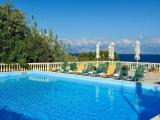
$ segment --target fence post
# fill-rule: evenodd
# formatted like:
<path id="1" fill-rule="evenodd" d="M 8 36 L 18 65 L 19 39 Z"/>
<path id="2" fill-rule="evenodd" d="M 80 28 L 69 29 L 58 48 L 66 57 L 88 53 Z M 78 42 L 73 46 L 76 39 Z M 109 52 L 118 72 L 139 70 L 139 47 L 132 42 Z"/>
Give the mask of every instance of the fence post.
<path id="1" fill-rule="evenodd" d="M 47 70 L 49 73 L 50 70 L 49 63 L 47 63 Z"/>

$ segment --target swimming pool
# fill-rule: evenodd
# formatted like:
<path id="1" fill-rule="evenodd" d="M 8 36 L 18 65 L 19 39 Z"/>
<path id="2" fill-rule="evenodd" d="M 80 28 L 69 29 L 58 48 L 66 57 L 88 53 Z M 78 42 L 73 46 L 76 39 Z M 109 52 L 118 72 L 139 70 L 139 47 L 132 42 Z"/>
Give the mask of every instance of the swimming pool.
<path id="1" fill-rule="evenodd" d="M 42 72 L 36 71 L 32 71 L 22 74 L 17 72 L 9 73 L 0 73 L 0 120 L 7 120 L 5 119 L 14 120 L 146 120 L 152 118 L 160 113 L 160 87 L 152 85 L 146 85 L 138 83 L 128 82 L 109 79 L 87 77 L 76 75 L 68 75 L 60 73 Z"/>

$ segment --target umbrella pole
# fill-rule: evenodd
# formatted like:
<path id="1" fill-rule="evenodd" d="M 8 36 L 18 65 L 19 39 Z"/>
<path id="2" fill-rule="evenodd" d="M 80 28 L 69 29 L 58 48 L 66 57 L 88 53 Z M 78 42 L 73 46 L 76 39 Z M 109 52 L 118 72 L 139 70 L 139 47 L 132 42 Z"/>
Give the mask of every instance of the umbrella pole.
<path id="1" fill-rule="evenodd" d="M 97 69 L 98 67 L 98 57 L 97 59 Z"/>
<path id="2" fill-rule="evenodd" d="M 138 66 L 138 59 L 137 61 L 137 68 Z"/>

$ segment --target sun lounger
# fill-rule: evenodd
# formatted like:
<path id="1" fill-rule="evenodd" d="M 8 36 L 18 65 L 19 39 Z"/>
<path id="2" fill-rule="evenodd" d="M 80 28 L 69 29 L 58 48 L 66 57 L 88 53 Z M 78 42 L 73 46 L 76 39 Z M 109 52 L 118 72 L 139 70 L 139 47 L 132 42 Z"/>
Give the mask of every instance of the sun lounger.
<path id="1" fill-rule="evenodd" d="M 93 73 L 93 69 L 94 67 L 92 63 L 88 63 L 90 64 L 86 65 L 86 67 L 82 72 L 83 75 L 89 75 L 92 71 Z"/>
<path id="2" fill-rule="evenodd" d="M 97 71 L 94 71 L 91 75 L 96 77 L 100 75 L 100 74 L 104 74 L 106 72 L 108 65 L 106 64 L 100 64 L 96 70 Z"/>
<path id="3" fill-rule="evenodd" d="M 123 80 L 124 79 L 125 81 L 128 77 L 128 67 L 127 66 L 123 66 L 120 71 L 120 73 L 118 77 L 118 79 L 122 79 Z"/>
<path id="4" fill-rule="evenodd" d="M 75 73 L 75 72 L 77 68 L 77 64 L 75 63 L 71 63 L 70 66 L 70 68 L 68 72 L 67 73 L 71 74 Z"/>
<path id="5" fill-rule="evenodd" d="M 116 69 L 116 66 L 113 64 L 109 66 L 106 72 L 107 73 L 100 73 L 99 76 L 105 77 L 109 77 L 113 76 L 114 73 Z"/>
<path id="6" fill-rule="evenodd" d="M 65 60 L 64 63 L 63 63 L 61 68 L 60 71 L 61 72 L 66 72 L 70 69 L 67 68 L 68 64 L 67 60 L 66 62 Z"/>
<path id="7" fill-rule="evenodd" d="M 85 69 L 85 65 L 82 63 L 81 63 L 77 65 L 77 69 L 75 71 L 76 74 L 82 74 L 83 70 Z"/>
<path id="8" fill-rule="evenodd" d="M 133 81 L 141 81 L 142 79 L 143 77 L 144 79 L 144 70 L 145 70 L 143 66 L 138 66 L 136 69 L 135 74 L 132 78 Z"/>

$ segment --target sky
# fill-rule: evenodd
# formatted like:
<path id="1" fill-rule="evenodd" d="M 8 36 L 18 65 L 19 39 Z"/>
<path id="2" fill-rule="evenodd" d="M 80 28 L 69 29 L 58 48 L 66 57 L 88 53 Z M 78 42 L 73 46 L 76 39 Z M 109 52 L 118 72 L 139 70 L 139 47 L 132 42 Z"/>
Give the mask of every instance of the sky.
<path id="1" fill-rule="evenodd" d="M 160 54 L 160 0 L 11 0 L 15 3 L 15 7 L 21 9 L 26 15 L 27 22 L 28 22 L 33 14 L 37 22 L 39 28 L 51 29 L 57 34 L 59 39 L 63 41 L 71 44 L 72 52 L 76 53 L 78 52 L 95 50 L 96 44 L 99 43 L 101 49 L 105 50 L 112 41 L 116 43 L 116 51 L 119 53 L 129 54 L 134 53 L 134 44 L 136 40 L 140 40 L 142 47 L 142 54 Z M 7 0 L 0 0 L 0 5 L 4 4 Z"/>

